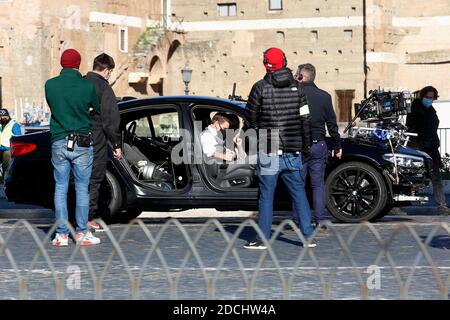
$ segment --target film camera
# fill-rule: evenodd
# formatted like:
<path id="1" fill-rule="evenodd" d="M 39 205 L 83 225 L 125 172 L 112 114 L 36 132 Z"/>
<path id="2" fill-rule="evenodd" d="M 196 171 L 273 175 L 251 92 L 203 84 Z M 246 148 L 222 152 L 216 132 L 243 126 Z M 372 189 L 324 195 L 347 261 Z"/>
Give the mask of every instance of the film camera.
<path id="1" fill-rule="evenodd" d="M 409 91 L 397 92 L 385 91 L 381 89 L 377 89 L 369 92 L 370 96 L 365 100 L 358 104 L 355 104 L 355 114 L 363 121 L 374 119 L 372 120 L 384 120 L 390 118 L 397 118 L 400 116 L 407 114 L 412 102 L 412 95 Z"/>
<path id="2" fill-rule="evenodd" d="M 397 92 L 385 91 L 381 89 L 370 91 L 370 97 L 360 103 L 355 104 L 355 112 L 362 121 L 373 119 L 374 120 L 381 120 L 394 117 L 395 118 L 407 114 L 411 107 L 412 97 L 411 93 L 407 91 Z"/>
<path id="3" fill-rule="evenodd" d="M 369 92 L 370 96 L 359 104 L 355 104 L 355 117 L 349 123 L 344 133 L 349 132 L 349 137 L 364 142 L 372 143 L 389 142 L 395 144 L 399 143 L 406 146 L 409 141 L 409 137 L 416 135 L 405 131 L 408 130 L 400 120 L 402 116 L 406 115 L 410 110 L 413 97 L 409 91 L 397 92 L 389 91 L 385 91 L 381 89 L 376 89 Z M 360 118 L 367 126 L 354 126 L 356 118 Z"/>

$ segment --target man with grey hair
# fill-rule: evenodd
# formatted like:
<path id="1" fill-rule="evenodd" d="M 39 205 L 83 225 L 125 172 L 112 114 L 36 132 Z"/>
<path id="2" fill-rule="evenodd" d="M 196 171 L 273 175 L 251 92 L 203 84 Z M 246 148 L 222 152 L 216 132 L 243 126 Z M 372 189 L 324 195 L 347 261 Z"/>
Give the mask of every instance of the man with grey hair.
<path id="1" fill-rule="evenodd" d="M 302 174 L 305 180 L 309 173 L 311 182 L 313 194 L 313 223 L 325 231 L 327 226 L 321 224 L 321 221 L 325 220 L 325 203 L 326 201 L 324 183 L 324 177 L 326 164 L 328 157 L 328 148 L 325 139 L 326 133 L 325 124 L 331 137 L 331 153 L 333 157 L 342 158 L 341 140 L 336 120 L 336 115 L 333 108 L 331 96 L 325 91 L 320 89 L 315 85 L 316 69 L 311 63 L 299 65 L 296 75 L 296 79 L 301 83 L 307 97 L 312 120 L 311 125 L 313 144 L 311 148 L 311 156 L 302 168 Z"/>

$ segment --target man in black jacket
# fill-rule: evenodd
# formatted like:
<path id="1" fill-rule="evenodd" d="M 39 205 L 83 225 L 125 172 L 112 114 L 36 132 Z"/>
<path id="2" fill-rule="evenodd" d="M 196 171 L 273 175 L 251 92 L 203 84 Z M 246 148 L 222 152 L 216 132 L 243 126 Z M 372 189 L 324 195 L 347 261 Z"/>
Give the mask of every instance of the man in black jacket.
<path id="1" fill-rule="evenodd" d="M 433 191 L 438 206 L 437 214 L 448 215 L 450 210 L 447 206 L 440 169 L 442 165 L 440 151 L 439 153 L 440 141 L 437 132 L 439 125 L 439 119 L 432 104 L 438 97 L 438 92 L 433 86 L 426 86 L 420 92 L 418 98 L 413 101 L 411 108 L 411 113 L 408 114 L 406 124 L 409 131 L 418 134 L 417 138 L 411 139 L 411 146 L 415 147 L 422 151 L 426 152 L 433 160 L 432 177 Z"/>
<path id="2" fill-rule="evenodd" d="M 333 108 L 331 96 L 325 91 L 318 88 L 315 84 L 316 68 L 311 64 L 303 64 L 298 67 L 296 75 L 296 79 L 301 83 L 307 97 L 312 120 L 312 139 L 311 156 L 303 167 L 302 173 L 304 180 L 309 173 L 313 194 L 313 217 L 314 223 L 325 231 L 326 227 L 320 223 L 325 219 L 325 205 L 326 201 L 324 183 L 325 168 L 328 157 L 328 149 L 325 140 L 326 133 L 325 124 L 331 137 L 332 156 L 340 159 L 342 155 L 341 140 L 336 120 L 336 115 Z"/>
<path id="3" fill-rule="evenodd" d="M 291 70 L 287 68 L 287 62 L 283 51 L 277 48 L 271 48 L 264 53 L 264 64 L 267 71 L 265 77 L 254 85 L 250 93 L 246 109 L 246 117 L 251 127 L 257 130 L 259 143 L 257 171 L 260 189 L 259 200 L 259 216 L 258 223 L 265 239 L 270 238 L 273 215 L 274 192 L 277 184 L 278 176 L 281 176 L 291 196 L 299 222 L 299 226 L 307 242 L 307 247 L 315 247 L 316 243 L 310 242 L 313 231 L 311 224 L 311 214 L 304 186 L 304 181 L 300 172 L 302 165 L 302 151 L 309 150 L 311 145 L 309 109 L 305 94 L 293 76 Z M 258 236 L 246 245 L 246 249 L 267 249 Z"/>
<path id="4" fill-rule="evenodd" d="M 108 161 L 107 146 L 107 138 L 112 145 L 113 155 L 115 159 L 120 159 L 122 155 L 121 148 L 121 137 L 119 128 L 120 122 L 120 117 L 116 97 L 108 81 L 115 66 L 113 58 L 104 53 L 94 58 L 93 71 L 88 73 L 85 78 L 94 84 L 100 105 L 100 114 L 95 115 L 92 119 L 92 123 L 94 144 L 94 160 L 90 183 L 90 199 L 89 226 L 96 231 L 101 231 L 101 227 L 94 221 L 98 216 L 99 189 L 106 175 L 106 166 Z"/>

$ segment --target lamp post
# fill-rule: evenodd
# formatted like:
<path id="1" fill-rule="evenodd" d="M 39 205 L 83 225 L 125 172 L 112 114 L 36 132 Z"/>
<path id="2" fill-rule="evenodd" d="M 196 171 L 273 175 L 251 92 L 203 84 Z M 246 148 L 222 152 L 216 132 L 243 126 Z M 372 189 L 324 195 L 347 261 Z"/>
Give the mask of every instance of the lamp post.
<path id="1" fill-rule="evenodd" d="M 185 83 L 185 95 L 189 95 L 189 84 L 191 80 L 192 74 L 192 69 L 190 68 L 188 63 L 186 63 L 186 64 L 182 70 L 181 70 L 183 82 Z"/>

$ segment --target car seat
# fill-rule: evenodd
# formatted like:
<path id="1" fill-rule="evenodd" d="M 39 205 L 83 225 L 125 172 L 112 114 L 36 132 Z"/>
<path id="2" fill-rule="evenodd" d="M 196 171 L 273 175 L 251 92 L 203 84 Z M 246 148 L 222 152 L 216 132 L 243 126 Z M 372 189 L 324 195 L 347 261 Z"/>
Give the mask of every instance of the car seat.
<path id="1" fill-rule="evenodd" d="M 150 161 L 136 146 L 132 146 L 124 142 L 124 156 L 128 163 L 138 171 L 138 178 L 142 180 L 151 181 L 164 181 L 173 182 L 172 175 L 165 171 L 163 169 L 161 166 L 157 166 L 154 162 Z"/>

